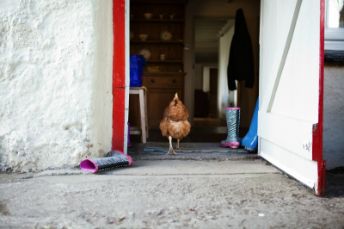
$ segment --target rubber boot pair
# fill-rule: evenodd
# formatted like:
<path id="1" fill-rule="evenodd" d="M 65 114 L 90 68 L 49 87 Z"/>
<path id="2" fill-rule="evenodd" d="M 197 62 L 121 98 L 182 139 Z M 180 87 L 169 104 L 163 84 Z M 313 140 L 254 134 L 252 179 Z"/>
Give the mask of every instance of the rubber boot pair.
<path id="1" fill-rule="evenodd" d="M 238 107 L 227 107 L 225 111 L 227 126 L 227 137 L 225 140 L 221 141 L 220 145 L 223 147 L 226 147 L 234 149 L 238 148 L 240 145 L 239 133 L 240 119 L 240 108 Z"/>

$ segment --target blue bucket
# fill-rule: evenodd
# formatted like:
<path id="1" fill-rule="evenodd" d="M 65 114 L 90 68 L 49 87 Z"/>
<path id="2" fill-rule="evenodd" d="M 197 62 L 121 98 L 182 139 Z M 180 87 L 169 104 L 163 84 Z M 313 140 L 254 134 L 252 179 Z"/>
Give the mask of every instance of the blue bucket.
<path id="1" fill-rule="evenodd" d="M 133 55 L 131 56 L 130 57 L 130 87 L 138 87 L 142 86 L 142 82 L 143 68 L 145 64 L 145 60 L 143 56 L 141 55 Z"/>

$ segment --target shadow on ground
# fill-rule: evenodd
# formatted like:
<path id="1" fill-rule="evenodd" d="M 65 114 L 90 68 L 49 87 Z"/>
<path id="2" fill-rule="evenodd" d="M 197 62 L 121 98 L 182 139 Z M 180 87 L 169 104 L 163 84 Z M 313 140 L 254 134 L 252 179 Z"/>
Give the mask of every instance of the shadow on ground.
<path id="1" fill-rule="evenodd" d="M 344 167 L 341 167 L 327 171 L 326 178 L 326 192 L 325 197 L 331 198 L 334 197 L 344 197 Z"/>

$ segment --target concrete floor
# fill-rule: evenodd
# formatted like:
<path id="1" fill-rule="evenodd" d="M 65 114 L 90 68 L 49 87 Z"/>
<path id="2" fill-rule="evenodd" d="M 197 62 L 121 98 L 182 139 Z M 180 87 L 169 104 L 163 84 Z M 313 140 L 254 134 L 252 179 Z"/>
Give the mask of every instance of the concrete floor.
<path id="1" fill-rule="evenodd" d="M 259 159 L 234 161 L 228 160 L 138 160 L 133 167 L 115 170 L 100 175 L 82 174 L 79 169 L 71 170 L 49 171 L 33 174 L 0 174 L 0 228 L 344 228 L 344 191 L 343 174 L 333 174 L 330 179 L 340 182 L 330 188 L 331 192 L 327 197 L 321 198 L 314 196 L 311 191 L 294 180 L 287 177 L 278 170 Z"/>

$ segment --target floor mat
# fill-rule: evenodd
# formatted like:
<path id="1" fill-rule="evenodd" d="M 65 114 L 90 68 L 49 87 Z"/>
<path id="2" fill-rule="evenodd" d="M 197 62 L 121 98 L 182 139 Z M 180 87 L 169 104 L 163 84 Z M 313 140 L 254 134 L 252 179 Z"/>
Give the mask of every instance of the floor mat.
<path id="1" fill-rule="evenodd" d="M 238 149 L 234 149 L 224 148 L 220 147 L 218 143 L 180 143 L 180 149 L 175 149 L 176 155 L 167 154 L 168 150 L 168 143 L 156 142 L 150 142 L 146 144 L 135 144 L 128 149 L 128 153 L 136 160 L 242 160 L 257 159 L 258 155 L 254 152 L 250 152 L 240 148 Z"/>

